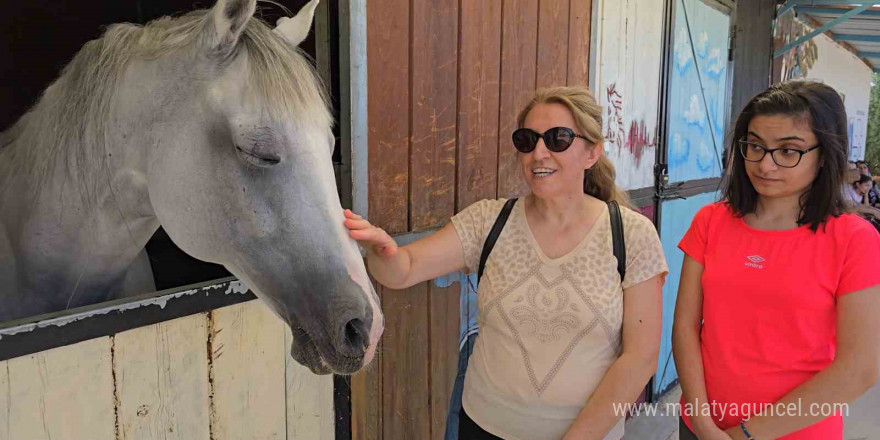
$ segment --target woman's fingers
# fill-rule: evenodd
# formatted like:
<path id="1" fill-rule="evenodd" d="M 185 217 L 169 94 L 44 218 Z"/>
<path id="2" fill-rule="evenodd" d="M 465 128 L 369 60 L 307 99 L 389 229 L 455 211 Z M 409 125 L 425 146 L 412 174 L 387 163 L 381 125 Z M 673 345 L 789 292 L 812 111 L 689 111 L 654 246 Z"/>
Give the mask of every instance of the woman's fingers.
<path id="1" fill-rule="evenodd" d="M 374 228 L 371 229 L 352 229 L 349 233 L 350 237 L 358 241 L 364 242 L 368 242 L 372 245 L 380 244 L 384 244 L 380 233 Z"/>
<path id="2" fill-rule="evenodd" d="M 365 220 L 355 219 L 345 219 L 344 224 L 348 229 L 353 230 L 367 229 L 373 227 L 369 222 Z"/>
<path id="3" fill-rule="evenodd" d="M 346 218 L 355 219 L 362 219 L 362 217 L 348 209 L 344 209 L 344 214 Z"/>

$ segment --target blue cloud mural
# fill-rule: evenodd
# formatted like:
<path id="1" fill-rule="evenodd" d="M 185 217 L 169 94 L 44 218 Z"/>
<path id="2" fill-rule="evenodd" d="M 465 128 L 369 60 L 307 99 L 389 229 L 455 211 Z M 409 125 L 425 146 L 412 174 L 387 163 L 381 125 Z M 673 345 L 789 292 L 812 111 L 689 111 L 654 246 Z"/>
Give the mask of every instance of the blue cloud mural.
<path id="1" fill-rule="evenodd" d="M 718 159 L 723 149 L 727 99 L 727 54 L 730 20 L 728 16 L 698 0 L 677 0 L 675 22 L 677 26 L 673 44 L 674 67 L 671 73 L 669 95 L 670 114 L 667 140 L 669 172 L 671 181 L 677 182 L 721 176 L 721 166 Z"/>

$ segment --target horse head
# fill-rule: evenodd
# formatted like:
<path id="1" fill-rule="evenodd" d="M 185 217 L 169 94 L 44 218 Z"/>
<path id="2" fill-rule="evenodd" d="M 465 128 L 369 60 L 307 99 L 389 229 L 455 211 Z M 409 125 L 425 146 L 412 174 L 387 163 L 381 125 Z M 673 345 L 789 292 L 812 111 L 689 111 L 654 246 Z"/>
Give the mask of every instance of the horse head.
<path id="1" fill-rule="evenodd" d="M 175 27 L 189 26 L 193 43 L 180 50 L 132 60 L 121 79 L 114 115 L 120 126 L 135 121 L 122 142 L 145 143 L 146 183 L 153 212 L 174 242 L 186 253 L 202 260 L 221 264 L 239 278 L 293 330 L 292 358 L 318 373 L 353 373 L 371 361 L 385 321 L 355 242 L 348 237 L 338 196 L 331 157 L 334 145 L 327 99 L 315 74 L 296 46 L 306 37 L 317 0 L 313 0 L 293 19 L 282 19 L 274 30 L 252 17 L 257 0 L 219 0 L 213 8 L 195 17 L 181 17 L 156 28 L 156 38 L 183 38 Z"/>

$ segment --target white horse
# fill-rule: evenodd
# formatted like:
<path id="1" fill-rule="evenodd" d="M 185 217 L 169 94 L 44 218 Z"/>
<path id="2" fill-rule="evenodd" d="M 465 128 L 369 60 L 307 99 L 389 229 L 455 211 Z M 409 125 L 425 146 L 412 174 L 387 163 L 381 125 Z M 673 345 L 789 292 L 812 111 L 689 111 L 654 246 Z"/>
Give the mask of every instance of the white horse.
<path id="1" fill-rule="evenodd" d="M 221 264 L 250 287 L 293 331 L 292 357 L 317 373 L 353 373 L 371 361 L 385 321 L 355 242 L 348 237 L 333 175 L 331 119 L 324 90 L 297 46 L 307 35 L 317 0 L 313 0 L 294 19 L 282 18 L 274 30 L 253 17 L 257 0 L 220 0 L 212 8 L 173 18 L 164 17 L 145 26 L 119 24 L 109 27 L 102 38 L 87 43 L 29 112 L 0 137 L 0 321 L 66 309 L 144 291 L 132 288 L 138 279 L 153 283 L 148 269 L 138 271 L 146 242 L 161 224 L 179 248 L 200 260 Z"/>

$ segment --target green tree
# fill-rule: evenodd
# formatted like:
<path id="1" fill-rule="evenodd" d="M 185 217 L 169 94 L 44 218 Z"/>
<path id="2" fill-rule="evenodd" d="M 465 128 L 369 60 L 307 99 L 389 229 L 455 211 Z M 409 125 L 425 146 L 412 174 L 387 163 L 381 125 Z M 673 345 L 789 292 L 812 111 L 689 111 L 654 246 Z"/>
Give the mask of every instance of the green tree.
<path id="1" fill-rule="evenodd" d="M 868 121 L 867 126 L 865 159 L 870 165 L 871 170 L 873 174 L 880 174 L 880 74 L 874 73 L 872 79 L 872 83 L 869 107 Z"/>

